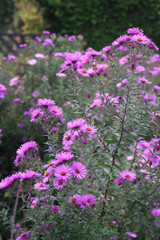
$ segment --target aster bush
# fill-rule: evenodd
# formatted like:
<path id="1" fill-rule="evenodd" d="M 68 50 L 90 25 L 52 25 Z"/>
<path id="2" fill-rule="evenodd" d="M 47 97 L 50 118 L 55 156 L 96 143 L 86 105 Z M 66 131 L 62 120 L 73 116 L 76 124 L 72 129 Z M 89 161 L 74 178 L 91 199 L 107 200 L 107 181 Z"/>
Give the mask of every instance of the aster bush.
<path id="1" fill-rule="evenodd" d="M 159 172 L 160 160 L 160 147 L 159 102 L 160 90 L 158 76 L 160 72 L 160 55 L 154 52 L 159 50 L 151 40 L 147 38 L 139 28 L 128 29 L 127 34 L 116 39 L 110 46 L 105 46 L 100 52 L 90 48 L 83 52 L 65 52 L 62 57 L 64 61 L 57 71 L 57 76 L 68 82 L 74 107 L 70 115 L 65 113 L 65 109 L 58 100 L 51 96 L 39 99 L 33 106 L 30 116 L 30 121 L 33 125 L 38 124 L 45 130 L 47 150 L 45 158 L 41 157 L 37 144 L 33 139 L 22 144 L 16 152 L 14 164 L 20 170 L 0 181 L 0 189 L 16 184 L 17 191 L 13 214 L 10 225 L 11 239 L 84 239 L 88 240 L 99 239 L 159 239 L 160 218 L 159 187 L 160 176 Z M 7 214 L 4 214 L 4 219 L 7 225 Z M 18 201 L 22 207 L 18 211 Z"/>
<path id="2" fill-rule="evenodd" d="M 75 37 L 74 41 L 69 41 L 69 36 L 61 37 L 55 35 L 57 34 L 51 34 L 47 31 L 44 31 L 42 35 L 35 38 L 35 40 L 31 40 L 26 44 L 21 44 L 16 56 L 10 55 L 1 58 L 0 63 L 0 107 L 1 111 L 0 116 L 0 125 L 3 132 L 5 132 L 0 148 L 1 155 L 0 158 L 0 168 L 3 169 L 1 177 L 5 177 L 7 173 L 12 171 L 11 163 L 14 159 L 16 150 L 20 144 L 33 139 L 41 145 L 42 148 L 41 155 L 44 149 L 42 145 L 45 140 L 44 136 L 43 136 L 45 129 L 42 130 L 38 125 L 34 125 L 29 122 L 32 109 L 37 102 L 38 98 L 54 98 L 54 100 L 58 101 L 61 107 L 64 103 L 69 115 L 72 110 L 71 98 L 69 98 L 70 89 L 68 87 L 68 81 L 62 79 L 56 76 L 57 70 L 63 61 L 62 57 L 66 51 L 71 51 L 75 50 L 80 51 L 82 48 L 82 36 L 78 37 Z"/>

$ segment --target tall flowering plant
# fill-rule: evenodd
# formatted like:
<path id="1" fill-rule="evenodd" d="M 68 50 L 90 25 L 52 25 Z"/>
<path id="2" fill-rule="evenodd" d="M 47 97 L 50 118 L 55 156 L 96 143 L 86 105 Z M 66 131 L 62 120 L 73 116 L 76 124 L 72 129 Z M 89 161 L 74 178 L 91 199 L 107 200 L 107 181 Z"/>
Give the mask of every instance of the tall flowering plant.
<path id="1" fill-rule="evenodd" d="M 12 220 L 11 239 L 16 235 L 16 239 L 127 239 L 135 238 L 142 239 L 159 239 L 160 216 L 159 197 L 160 178 L 159 169 L 160 164 L 159 103 L 160 89 L 157 76 L 159 72 L 158 64 L 160 60 L 159 55 L 153 52 L 158 50 L 156 45 L 144 35 L 142 30 L 138 28 L 128 29 L 127 34 L 116 39 L 111 46 L 106 46 L 100 52 L 90 48 L 83 52 L 66 53 L 63 55 L 64 61 L 57 76 L 68 79 L 72 88 L 72 94 L 74 98 L 74 116 L 67 123 L 63 111 L 52 99 L 39 99 L 31 112 L 31 122 L 39 122 L 45 130 L 48 139 L 46 143 L 48 147 L 48 161 L 40 160 L 38 147 L 35 141 L 26 142 L 17 151 L 17 155 L 13 163 L 22 170 L 1 181 L 0 188 L 8 187 L 14 181 L 19 182 L 16 200 L 21 199 L 23 203 L 23 219 L 16 225 L 16 204 Z M 62 135 L 61 128 L 62 124 L 66 130 Z M 60 148 L 56 148 L 58 141 Z"/>

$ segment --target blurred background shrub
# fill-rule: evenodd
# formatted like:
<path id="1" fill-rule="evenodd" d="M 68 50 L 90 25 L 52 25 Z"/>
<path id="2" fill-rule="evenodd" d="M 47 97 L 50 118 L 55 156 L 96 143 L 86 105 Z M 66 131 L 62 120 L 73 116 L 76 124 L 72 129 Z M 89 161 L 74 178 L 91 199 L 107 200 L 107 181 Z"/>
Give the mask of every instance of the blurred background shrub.
<path id="1" fill-rule="evenodd" d="M 143 29 L 149 38 L 153 39 L 155 43 L 159 46 L 160 32 L 160 0 L 149 0 L 145 1 L 139 0 L 98 0 L 89 0 L 85 1 L 77 0 L 32 0 L 34 1 L 26 0 L 1 0 L 0 19 L 0 30 L 4 32 L 4 29 L 14 32 L 33 33 L 40 34 L 43 28 L 59 34 L 64 34 L 75 35 L 82 34 L 87 40 L 87 46 L 91 46 L 98 50 L 102 48 L 102 46 L 110 44 L 115 38 L 124 33 L 127 28 L 132 27 L 139 27 Z"/>

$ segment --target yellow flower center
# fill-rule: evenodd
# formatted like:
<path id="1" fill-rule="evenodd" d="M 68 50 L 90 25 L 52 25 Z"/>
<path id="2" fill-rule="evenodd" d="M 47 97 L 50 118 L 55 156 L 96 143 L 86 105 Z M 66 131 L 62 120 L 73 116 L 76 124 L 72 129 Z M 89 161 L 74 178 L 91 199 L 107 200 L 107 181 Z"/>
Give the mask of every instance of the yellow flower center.
<path id="1" fill-rule="evenodd" d="M 131 176 L 128 174 L 125 175 L 126 178 L 130 178 Z"/>
<path id="2" fill-rule="evenodd" d="M 47 170 L 44 174 L 45 178 L 46 177 L 50 174 L 49 173 Z"/>
<path id="3" fill-rule="evenodd" d="M 39 186 L 40 187 L 44 187 L 44 184 L 41 183 Z"/>
<path id="4" fill-rule="evenodd" d="M 73 197 L 69 200 L 71 201 L 75 201 L 76 199 L 77 198 Z"/>
<path id="5" fill-rule="evenodd" d="M 65 137 L 66 140 L 70 140 L 71 138 L 72 137 L 68 134 L 66 134 Z"/>
<path id="6" fill-rule="evenodd" d="M 53 109 L 53 112 L 56 113 L 57 113 L 57 110 Z"/>
<path id="7" fill-rule="evenodd" d="M 58 182 L 59 185 L 62 185 L 63 183 L 62 179 L 61 181 L 60 179 Z"/>
<path id="8" fill-rule="evenodd" d="M 97 70 L 98 69 L 97 65 L 96 65 L 92 67 L 94 69 L 92 70 Z"/>
<path id="9" fill-rule="evenodd" d="M 87 73 L 87 71 L 86 70 L 82 70 L 83 73 Z"/>
<path id="10" fill-rule="evenodd" d="M 66 175 L 65 171 L 62 171 L 61 174 L 62 176 Z"/>
<path id="11" fill-rule="evenodd" d="M 80 169 L 76 169 L 76 173 L 80 173 Z"/>
<path id="12" fill-rule="evenodd" d="M 86 130 L 91 131 L 93 129 L 90 127 L 86 127 Z"/>
<path id="13" fill-rule="evenodd" d="M 139 37 L 138 40 L 138 41 L 142 42 L 140 41 L 143 41 L 143 38 Z"/>

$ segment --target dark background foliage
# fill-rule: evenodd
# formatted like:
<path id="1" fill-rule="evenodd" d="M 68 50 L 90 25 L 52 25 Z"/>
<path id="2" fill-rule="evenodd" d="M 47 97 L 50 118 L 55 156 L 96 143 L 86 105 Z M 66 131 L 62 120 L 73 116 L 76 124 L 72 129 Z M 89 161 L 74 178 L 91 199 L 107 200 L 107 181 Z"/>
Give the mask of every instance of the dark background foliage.
<path id="1" fill-rule="evenodd" d="M 4 28 L 11 31 L 16 32 L 32 33 L 40 31 L 44 28 L 58 34 L 64 34 L 73 35 L 83 34 L 87 42 L 87 46 L 91 46 L 97 49 L 101 49 L 104 45 L 109 45 L 115 38 L 124 33 L 127 28 L 132 27 L 139 27 L 143 29 L 148 37 L 150 37 L 159 47 L 160 31 L 160 0 L 105 0 L 37 0 L 30 1 L 28 0 L 1 0 L 0 5 L 0 31 L 4 31 Z"/>
<path id="2" fill-rule="evenodd" d="M 94 0 L 68 0 L 37 0 L 39 3 L 43 13 L 43 15 L 49 29 L 57 33 L 66 34 L 76 34 L 74 35 L 80 34 L 84 35 L 85 39 L 87 39 L 89 45 L 98 49 L 102 48 L 102 46 L 109 45 L 113 40 L 124 32 L 127 28 L 132 27 L 139 27 L 144 29 L 146 35 L 154 40 L 158 45 L 160 37 L 160 0 L 145 0 L 147 1 L 139 0 Z"/>

